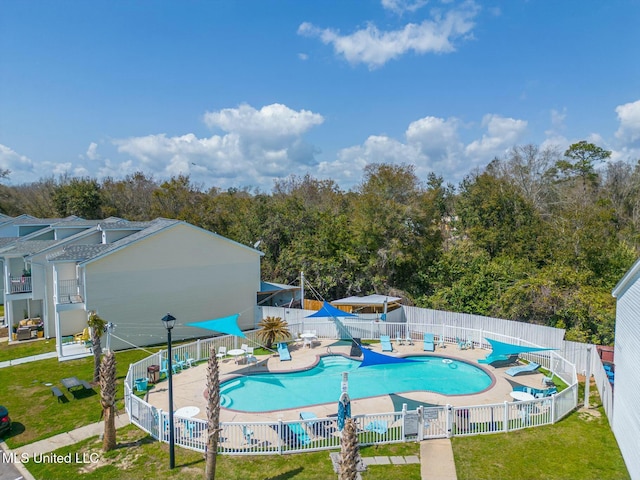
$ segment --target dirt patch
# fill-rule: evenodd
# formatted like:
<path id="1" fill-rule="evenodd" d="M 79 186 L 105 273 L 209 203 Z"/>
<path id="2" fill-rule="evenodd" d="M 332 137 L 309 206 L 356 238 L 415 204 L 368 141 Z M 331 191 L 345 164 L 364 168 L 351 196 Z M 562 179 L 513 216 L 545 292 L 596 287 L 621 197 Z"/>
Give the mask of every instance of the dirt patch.
<path id="1" fill-rule="evenodd" d="M 601 414 L 598 410 L 592 409 L 580 408 L 578 411 L 578 415 L 580 419 L 587 422 L 595 420 L 600 418 Z"/>

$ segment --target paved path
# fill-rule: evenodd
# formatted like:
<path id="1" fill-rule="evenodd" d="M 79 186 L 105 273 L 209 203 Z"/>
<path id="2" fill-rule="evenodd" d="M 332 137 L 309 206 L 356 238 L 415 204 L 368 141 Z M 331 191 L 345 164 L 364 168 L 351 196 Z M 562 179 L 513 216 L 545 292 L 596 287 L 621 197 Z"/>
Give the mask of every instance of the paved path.
<path id="1" fill-rule="evenodd" d="M 457 480 L 455 465 L 452 447 L 450 439 L 433 439 L 420 442 L 420 448 L 421 470 L 421 476 L 422 480 Z"/>
<path id="2" fill-rule="evenodd" d="M 4 361 L 0 362 L 0 368 L 5 368 L 10 366 L 15 365 L 26 363 L 52 358 L 56 358 L 58 353 L 54 351 L 36 355 L 14 359 L 8 361 Z"/>

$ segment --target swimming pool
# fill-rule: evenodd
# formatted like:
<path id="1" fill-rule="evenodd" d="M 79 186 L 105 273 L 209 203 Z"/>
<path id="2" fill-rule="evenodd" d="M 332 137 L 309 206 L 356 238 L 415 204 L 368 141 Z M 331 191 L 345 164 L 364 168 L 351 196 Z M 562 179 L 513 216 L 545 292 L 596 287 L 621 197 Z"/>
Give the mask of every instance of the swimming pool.
<path id="1" fill-rule="evenodd" d="M 485 371 L 468 363 L 434 356 L 419 356 L 409 357 L 413 362 L 380 365 L 358 368 L 361 362 L 337 355 L 322 357 L 317 365 L 308 370 L 294 372 L 258 374 L 240 377 L 224 382 L 220 385 L 221 407 L 248 412 L 260 412 L 298 408 L 318 404 L 336 402 L 341 392 L 342 372 L 349 372 L 349 394 L 352 400 L 394 393 L 422 390 L 451 395 L 472 394 L 481 392 L 491 385 L 492 379 Z"/>

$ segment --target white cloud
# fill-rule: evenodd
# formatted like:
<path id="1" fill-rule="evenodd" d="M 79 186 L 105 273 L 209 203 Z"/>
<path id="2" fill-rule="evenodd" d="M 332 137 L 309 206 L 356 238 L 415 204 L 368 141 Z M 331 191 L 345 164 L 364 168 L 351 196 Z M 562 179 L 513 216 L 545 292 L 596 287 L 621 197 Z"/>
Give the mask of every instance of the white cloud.
<path id="1" fill-rule="evenodd" d="M 401 14 L 407 11 L 410 12 L 414 12 L 418 10 L 427 4 L 429 0 L 382 0 L 381 3 L 384 8 L 398 14 Z"/>
<path id="2" fill-rule="evenodd" d="M 303 140 L 302 135 L 325 120 L 321 115 L 307 110 L 295 111 L 280 103 L 263 107 L 259 110 L 247 105 L 205 113 L 204 120 L 209 127 L 222 129 L 227 134 L 201 138 L 191 133 L 172 137 L 165 134 L 158 134 L 115 140 L 118 151 L 129 155 L 143 166 L 143 170 L 164 177 L 181 174 L 189 174 L 196 180 L 203 181 L 223 188 L 238 185 L 263 187 L 278 177 L 307 173 L 310 167 L 316 164 L 315 156 L 317 150 Z M 130 162 L 127 166 L 130 174 L 135 163 Z M 114 170 L 112 165 L 106 170 Z"/>
<path id="3" fill-rule="evenodd" d="M 443 15 L 435 12 L 431 20 L 426 20 L 419 24 L 409 23 L 399 30 L 385 31 L 379 30 L 374 24 L 370 23 L 365 28 L 348 35 L 341 35 L 338 31 L 329 28 L 321 29 L 308 22 L 302 23 L 298 29 L 298 34 L 313 37 L 318 37 L 323 43 L 332 45 L 336 54 L 342 56 L 351 64 L 363 63 L 373 69 L 382 66 L 388 61 L 410 52 L 418 54 L 433 53 L 449 53 L 455 50 L 454 42 L 461 39 L 468 38 L 474 26 L 473 20 L 480 9 L 473 3 L 467 2 L 459 8 L 450 10 Z"/>
<path id="4" fill-rule="evenodd" d="M 0 144 L 0 168 L 4 170 L 9 170 L 10 172 L 8 176 L 7 183 L 16 184 L 24 183 L 28 181 L 33 181 L 33 179 L 36 174 L 36 167 L 33 161 L 27 157 L 16 152 L 12 149 L 4 145 Z"/>
<path id="5" fill-rule="evenodd" d="M 634 143 L 640 139 L 640 100 L 637 101 L 618 106 L 615 110 L 617 114 L 620 125 L 615 134 L 616 138 L 624 142 Z"/>
<path id="6" fill-rule="evenodd" d="M 97 152 L 97 147 L 98 147 L 97 143 L 93 142 L 91 142 L 86 152 L 86 157 L 91 160 L 95 160 L 99 158 L 99 156 Z"/>
<path id="7" fill-rule="evenodd" d="M 487 129 L 487 134 L 484 134 L 481 139 L 473 141 L 466 147 L 465 152 L 470 159 L 476 159 L 479 161 L 484 161 L 489 157 L 500 156 L 508 149 L 514 146 L 522 139 L 527 127 L 527 121 L 504 117 L 493 114 L 488 114 L 483 117 L 482 126 Z"/>

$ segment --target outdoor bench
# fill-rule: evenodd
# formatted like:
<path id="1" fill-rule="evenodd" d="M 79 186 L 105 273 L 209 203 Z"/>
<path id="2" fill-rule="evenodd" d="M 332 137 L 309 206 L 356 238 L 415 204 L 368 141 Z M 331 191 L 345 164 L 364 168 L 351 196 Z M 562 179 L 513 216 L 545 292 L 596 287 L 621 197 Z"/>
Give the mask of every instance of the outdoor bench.
<path id="1" fill-rule="evenodd" d="M 57 399 L 60 403 L 64 397 L 65 399 L 65 395 L 64 394 L 58 387 L 54 386 L 51 389 L 52 393 Z"/>

